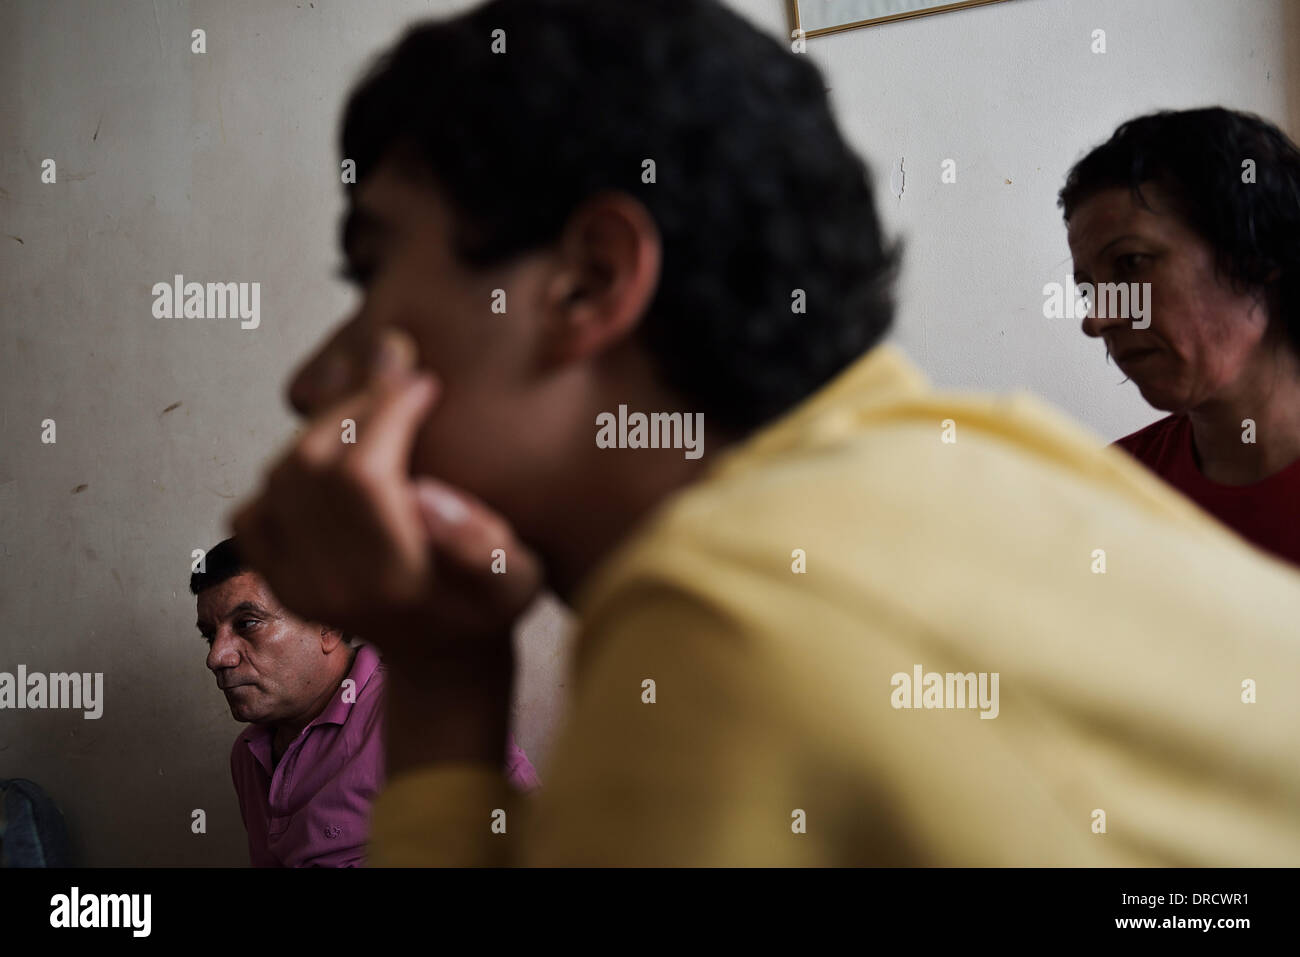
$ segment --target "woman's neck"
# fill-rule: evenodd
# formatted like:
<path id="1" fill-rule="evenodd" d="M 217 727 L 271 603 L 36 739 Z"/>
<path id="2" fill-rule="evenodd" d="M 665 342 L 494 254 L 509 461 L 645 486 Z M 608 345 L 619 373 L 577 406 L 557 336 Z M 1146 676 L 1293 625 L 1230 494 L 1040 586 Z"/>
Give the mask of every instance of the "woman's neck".
<path id="1" fill-rule="evenodd" d="M 1266 354 L 1240 377 L 1236 388 L 1224 392 L 1190 410 L 1188 414 L 1193 434 L 1193 445 L 1198 467 L 1206 478 L 1227 485 L 1253 484 L 1279 472 L 1300 459 L 1300 357 L 1288 346 L 1279 346 Z"/>

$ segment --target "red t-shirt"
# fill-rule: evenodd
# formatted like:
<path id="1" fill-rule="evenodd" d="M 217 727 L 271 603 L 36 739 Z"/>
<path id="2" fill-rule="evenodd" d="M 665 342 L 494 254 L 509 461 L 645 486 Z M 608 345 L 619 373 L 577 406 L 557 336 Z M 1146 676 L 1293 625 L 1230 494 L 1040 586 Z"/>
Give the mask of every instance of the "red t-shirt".
<path id="1" fill-rule="evenodd" d="M 1190 420 L 1182 414 L 1170 416 L 1116 441 L 1115 445 L 1125 450 L 1176 489 L 1253 544 L 1293 564 L 1300 565 L 1300 459 L 1259 482 L 1240 486 L 1220 484 L 1205 477 L 1198 468 L 1194 456 Z"/>

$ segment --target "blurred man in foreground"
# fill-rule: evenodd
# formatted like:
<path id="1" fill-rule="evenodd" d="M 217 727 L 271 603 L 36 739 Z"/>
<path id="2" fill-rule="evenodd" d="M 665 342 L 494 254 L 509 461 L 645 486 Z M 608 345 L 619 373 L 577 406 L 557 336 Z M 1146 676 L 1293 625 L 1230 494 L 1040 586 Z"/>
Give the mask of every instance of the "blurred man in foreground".
<path id="1" fill-rule="evenodd" d="M 504 0 L 409 33 L 355 92 L 344 118 L 343 155 L 357 162 L 343 242 L 365 296 L 356 313 L 292 382 L 291 401 L 311 422 L 233 525 L 288 607 L 376 639 L 390 668 L 390 781 L 375 810 L 372 861 L 385 864 L 1300 864 L 1300 703 L 1280 677 L 1300 673 L 1300 576 L 1246 547 L 1135 463 L 1030 398 L 986 399 L 935 394 L 901 353 L 886 344 L 894 254 L 883 239 L 863 166 L 836 128 L 817 69 L 712 0 L 617 4 L 594 0 Z M 569 713 L 538 800 L 522 807 L 499 773 L 513 677 L 512 627 L 544 576 L 580 614 Z M 356 423 L 357 442 L 339 441 L 344 420 Z"/>

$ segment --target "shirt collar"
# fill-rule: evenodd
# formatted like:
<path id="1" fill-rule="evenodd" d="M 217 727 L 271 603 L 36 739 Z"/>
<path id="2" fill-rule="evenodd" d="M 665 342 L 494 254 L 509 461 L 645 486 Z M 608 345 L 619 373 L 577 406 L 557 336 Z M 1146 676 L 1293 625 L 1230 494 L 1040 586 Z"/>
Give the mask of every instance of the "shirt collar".
<path id="1" fill-rule="evenodd" d="M 800 403 L 718 457 L 709 477 L 731 473 L 791 449 L 813 447 L 842 439 L 859 428 L 882 409 L 905 399 L 925 394 L 929 386 L 925 377 L 898 347 L 882 343 L 855 360 L 827 383 Z"/>
<path id="2" fill-rule="evenodd" d="M 345 702 L 342 682 L 323 711 L 306 728 L 324 724 L 344 724 L 354 704 L 378 667 L 380 659 L 377 650 L 371 644 L 362 644 L 357 650 L 347 678 L 354 682 L 350 702 Z"/>
<path id="3" fill-rule="evenodd" d="M 843 441 L 886 412 L 928 394 L 929 385 L 923 373 L 914 366 L 899 347 L 882 343 L 859 357 L 817 391 L 734 446 L 719 453 L 716 460 L 699 479 L 699 484 L 751 470 L 792 451 L 815 448 Z M 636 532 L 590 573 L 574 595 L 573 607 L 581 618 L 587 617 L 610 582 L 617 578 L 617 569 L 636 548 L 640 536 Z M 690 485 L 660 504 L 659 511 L 666 510 L 678 496 L 690 491 Z M 653 521 L 653 515 L 644 519 L 639 531 L 647 529 Z"/>

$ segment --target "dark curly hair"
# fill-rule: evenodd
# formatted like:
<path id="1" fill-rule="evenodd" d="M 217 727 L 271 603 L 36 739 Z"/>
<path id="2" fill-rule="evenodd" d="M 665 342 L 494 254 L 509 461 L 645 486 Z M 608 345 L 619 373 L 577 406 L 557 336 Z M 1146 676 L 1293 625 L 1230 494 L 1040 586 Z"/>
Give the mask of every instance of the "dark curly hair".
<path id="1" fill-rule="evenodd" d="M 577 205 L 599 190 L 616 189 L 637 197 L 651 213 L 664 240 L 661 280 L 638 332 L 666 382 L 725 428 L 744 434 L 793 406 L 878 342 L 890 326 L 897 246 L 884 242 L 864 164 L 846 144 L 833 118 L 818 69 L 713 0 L 495 0 L 454 19 L 417 25 L 380 59 L 350 96 L 342 124 L 342 156 L 355 161 L 358 183 L 398 146 L 443 188 L 456 215 L 455 253 L 471 269 L 498 265 L 556 238 Z M 642 183 L 643 160 L 655 160 L 657 182 Z M 806 315 L 791 311 L 796 288 L 806 293 Z M 496 29 L 505 30 L 506 54 L 490 50 Z"/>
<path id="2" fill-rule="evenodd" d="M 204 559 L 204 571 L 191 573 L 189 590 L 196 595 L 208 588 L 216 586 L 250 569 L 239 551 L 237 541 L 233 537 L 225 539 L 206 552 Z"/>
<path id="3" fill-rule="evenodd" d="M 1058 201 L 1067 222 L 1081 203 L 1104 188 L 1129 187 L 1138 201 L 1150 209 L 1141 187 L 1156 183 L 1173 199 L 1177 215 L 1214 248 L 1217 268 L 1239 291 L 1278 288 L 1281 322 L 1291 347 L 1300 354 L 1300 150 L 1280 129 L 1257 115 L 1215 107 L 1181 111 L 1163 111 L 1132 119 L 1119 126 L 1109 140 L 1092 150 L 1070 170 Z M 1243 182 L 1245 160 L 1254 160 L 1255 182 Z"/>

